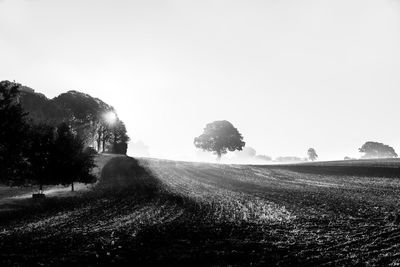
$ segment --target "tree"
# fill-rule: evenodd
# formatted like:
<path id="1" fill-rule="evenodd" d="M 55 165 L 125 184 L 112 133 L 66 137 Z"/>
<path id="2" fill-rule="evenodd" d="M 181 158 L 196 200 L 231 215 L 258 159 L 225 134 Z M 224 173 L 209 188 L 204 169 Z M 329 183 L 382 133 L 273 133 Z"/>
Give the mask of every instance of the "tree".
<path id="1" fill-rule="evenodd" d="M 30 143 L 28 155 L 28 160 L 30 164 L 30 175 L 31 179 L 34 183 L 39 185 L 39 189 L 41 194 L 44 185 L 55 185 L 60 184 L 67 185 L 71 185 L 71 190 L 74 191 L 74 182 L 79 182 L 90 183 L 95 182 L 96 178 L 91 173 L 92 168 L 95 166 L 94 161 L 94 157 L 97 153 L 92 149 L 85 149 L 84 142 L 78 135 L 74 134 L 70 128 L 65 122 L 56 127 L 46 124 L 32 125 L 29 137 Z"/>
<path id="2" fill-rule="evenodd" d="M 42 193 L 43 187 L 45 185 L 55 185 L 60 183 L 56 178 L 59 171 L 54 164 L 55 157 L 54 159 L 55 150 L 54 152 L 55 136 L 55 127 L 45 124 L 40 124 L 38 125 L 34 125 L 30 127 L 29 141 L 28 160 L 30 164 L 30 178 L 34 183 L 39 185 L 39 192 Z"/>
<path id="3" fill-rule="evenodd" d="M 57 127 L 54 145 L 54 151 L 52 168 L 58 173 L 53 174 L 57 177 L 58 182 L 64 185 L 71 185 L 71 191 L 74 191 L 74 182 L 92 183 L 96 181 L 96 177 L 91 174 L 91 169 L 95 167 L 94 160 L 94 156 L 97 154 L 94 149 L 85 149 L 84 142 L 78 135 L 74 135 L 70 128 L 67 124 L 63 123 Z"/>
<path id="4" fill-rule="evenodd" d="M 359 152 L 364 153 L 366 153 L 361 157 L 366 159 L 371 158 L 393 158 L 398 157 L 398 156 L 394 149 L 391 147 L 382 143 L 369 141 L 364 144 L 360 149 L 359 147 Z"/>
<path id="5" fill-rule="evenodd" d="M 28 117 L 31 122 L 37 124 L 44 123 L 56 126 L 63 122 L 67 123 L 75 134 L 79 135 L 84 141 L 86 146 L 96 147 L 99 152 L 113 152 L 115 150 L 122 154 L 127 150 L 127 144 L 128 140 L 125 128 L 125 144 L 122 140 L 115 143 L 114 132 L 114 124 L 118 125 L 121 121 L 119 120 L 113 107 L 99 99 L 77 91 L 69 91 L 58 96 L 52 99 L 47 99 L 43 94 L 37 93 L 32 89 L 25 86 L 18 85 L 21 92 L 20 98 L 23 109 L 29 113 Z M 115 120 L 111 124 L 107 115 L 112 115 Z"/>
<path id="6" fill-rule="evenodd" d="M 26 121 L 26 115 L 21 106 L 19 100 L 19 92 L 18 90 L 19 84 L 8 82 L 10 81 L 2 81 L 0 84 L 0 182 L 10 185 L 24 184 L 26 177 L 26 173 L 28 166 L 25 155 L 26 151 L 27 132 L 29 127 Z"/>
<path id="7" fill-rule="evenodd" d="M 111 135 L 110 128 L 107 121 L 105 119 L 104 115 L 110 112 L 115 113 L 113 108 L 98 98 L 94 98 L 87 94 L 76 91 L 68 91 L 67 93 L 63 93 L 52 100 L 57 106 L 62 108 L 63 112 L 62 116 L 56 121 L 61 122 L 65 122 L 71 126 L 72 130 L 78 134 L 85 142 L 86 147 L 92 145 L 96 142 L 98 152 L 105 150 L 105 144 L 109 139 Z"/>
<path id="8" fill-rule="evenodd" d="M 308 156 L 308 158 L 312 161 L 316 160 L 318 157 L 318 156 L 314 148 L 309 148 L 307 152 Z"/>
<path id="9" fill-rule="evenodd" d="M 127 144 L 129 140 L 129 136 L 127 135 L 127 131 L 124 123 L 118 119 L 114 125 L 113 126 L 111 146 L 111 150 L 110 152 L 117 154 L 124 154 L 124 156 L 127 152 Z"/>
<path id="10" fill-rule="evenodd" d="M 230 151 L 241 150 L 245 146 L 245 142 L 243 142 L 243 137 L 238 131 L 230 122 L 224 120 L 222 121 L 215 121 L 206 125 L 203 134 L 198 137 L 194 138 L 194 145 L 198 148 L 200 148 L 206 151 L 214 152 L 217 156 L 217 160 L 221 159 L 222 154 L 226 154 L 228 150 Z"/>

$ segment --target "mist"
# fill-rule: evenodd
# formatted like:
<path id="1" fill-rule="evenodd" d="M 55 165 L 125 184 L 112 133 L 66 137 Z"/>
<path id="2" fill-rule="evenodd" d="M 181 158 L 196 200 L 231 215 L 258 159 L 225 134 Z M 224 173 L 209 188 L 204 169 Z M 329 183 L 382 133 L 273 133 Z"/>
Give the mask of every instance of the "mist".
<path id="1" fill-rule="evenodd" d="M 283 1 L 275 2 L 203 1 L 199 3 L 183 1 L 147 2 L 121 1 L 117 4 L 106 1 L 28 1 L 0 1 L 0 53 L 1 61 L 0 72 L 3 79 L 13 80 L 33 88 L 51 98 L 67 90 L 78 90 L 103 99 L 114 107 L 126 125 L 132 139 L 131 146 L 139 139 L 151 149 L 149 155 L 153 157 L 188 160 L 197 160 L 193 139 L 200 134 L 205 124 L 217 120 L 227 120 L 233 123 L 244 136 L 244 141 L 256 149 L 258 154 L 274 157 L 287 156 L 305 157 L 308 147 L 316 147 L 321 160 L 342 159 L 346 156 L 359 158 L 358 148 L 368 140 L 376 140 L 400 149 L 400 127 L 397 120 L 400 79 L 400 10 L 398 1 L 385 0 L 325 1 Z M 134 149 L 128 152 L 134 156 Z"/>

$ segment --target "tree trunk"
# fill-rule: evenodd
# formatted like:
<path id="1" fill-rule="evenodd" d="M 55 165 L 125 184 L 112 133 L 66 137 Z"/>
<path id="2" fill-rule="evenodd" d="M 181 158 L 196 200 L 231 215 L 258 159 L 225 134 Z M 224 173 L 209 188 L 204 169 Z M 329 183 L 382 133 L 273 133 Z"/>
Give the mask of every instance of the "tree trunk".
<path id="1" fill-rule="evenodd" d="M 74 192 L 74 182 L 72 182 L 71 185 L 71 191 Z"/>
<path id="2" fill-rule="evenodd" d="M 217 151 L 217 159 L 216 159 L 219 163 L 221 160 L 221 156 L 222 156 L 220 151 Z"/>
<path id="3" fill-rule="evenodd" d="M 100 127 L 97 133 L 98 134 L 97 141 L 97 150 L 100 154 L 101 144 L 101 135 L 102 137 L 101 132 L 102 134 L 101 129 Z"/>
<path id="4" fill-rule="evenodd" d="M 113 153 L 117 153 L 116 149 L 117 141 L 118 141 L 117 138 L 117 132 L 114 126 L 114 133 L 113 131 L 114 139 L 112 147 L 112 151 Z"/>

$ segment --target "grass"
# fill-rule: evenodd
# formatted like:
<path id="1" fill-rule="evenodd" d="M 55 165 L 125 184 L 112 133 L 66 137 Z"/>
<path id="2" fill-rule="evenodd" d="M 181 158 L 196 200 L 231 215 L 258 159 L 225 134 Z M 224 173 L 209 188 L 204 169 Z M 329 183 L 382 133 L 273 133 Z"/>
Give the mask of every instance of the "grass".
<path id="1" fill-rule="evenodd" d="M 122 157 L 104 161 L 100 182 L 93 190 L 72 196 L 52 197 L 40 203 L 31 203 L 29 199 L 12 212 L 0 212 L 0 265 L 57 265 L 119 265 L 135 263 L 139 265 L 279 265 L 283 266 L 338 265 L 400 265 L 400 246 L 399 207 L 400 180 L 385 169 L 397 169 L 397 162 L 343 162 L 296 165 L 262 166 L 207 164 Z M 361 168 L 383 168 L 376 177 Z"/>

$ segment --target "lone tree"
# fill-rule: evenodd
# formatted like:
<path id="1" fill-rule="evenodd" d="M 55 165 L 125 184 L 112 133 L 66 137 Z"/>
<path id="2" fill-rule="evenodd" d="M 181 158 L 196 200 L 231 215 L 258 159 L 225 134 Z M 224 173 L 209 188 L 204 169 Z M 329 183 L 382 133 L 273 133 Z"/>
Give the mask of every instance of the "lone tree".
<path id="1" fill-rule="evenodd" d="M 318 156 L 314 148 L 309 148 L 307 152 L 308 156 L 308 158 L 312 161 L 316 160 L 318 157 Z"/>
<path id="2" fill-rule="evenodd" d="M 217 160 L 221 159 L 222 154 L 226 154 L 228 150 L 230 151 L 241 150 L 245 146 L 245 142 L 243 142 L 243 137 L 238 131 L 230 122 L 224 120 L 222 121 L 215 121 L 206 125 L 203 134 L 198 137 L 194 138 L 194 145 L 198 148 L 200 148 L 206 151 L 214 152 L 217 156 Z"/>
<path id="3" fill-rule="evenodd" d="M 391 147 L 382 143 L 369 141 L 364 144 L 360 149 L 359 147 L 359 152 L 364 153 L 366 153 L 361 157 L 365 159 L 372 158 L 393 158 L 398 157 L 398 156 L 394 149 Z"/>

